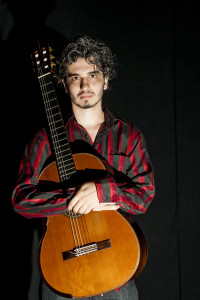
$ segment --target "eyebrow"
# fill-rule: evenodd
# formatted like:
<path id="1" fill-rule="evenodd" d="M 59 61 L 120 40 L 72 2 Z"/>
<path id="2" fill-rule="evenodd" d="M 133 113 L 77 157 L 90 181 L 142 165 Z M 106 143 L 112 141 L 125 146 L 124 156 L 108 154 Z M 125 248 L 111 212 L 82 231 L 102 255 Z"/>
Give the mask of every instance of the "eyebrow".
<path id="1" fill-rule="evenodd" d="M 77 73 L 69 73 L 68 72 L 67 77 L 79 76 L 81 74 Z M 100 71 L 96 70 L 98 71 L 91 71 L 87 73 L 88 75 L 93 74 L 100 74 Z"/>

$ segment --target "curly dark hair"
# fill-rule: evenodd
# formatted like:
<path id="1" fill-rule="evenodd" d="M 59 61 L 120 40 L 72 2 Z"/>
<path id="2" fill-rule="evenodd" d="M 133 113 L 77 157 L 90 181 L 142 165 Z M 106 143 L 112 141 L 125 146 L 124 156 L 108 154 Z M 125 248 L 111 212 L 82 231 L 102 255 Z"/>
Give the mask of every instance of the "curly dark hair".
<path id="1" fill-rule="evenodd" d="M 98 40 L 94 40 L 87 36 L 82 36 L 76 38 L 70 42 L 62 52 L 58 61 L 57 71 L 56 77 L 58 84 L 62 82 L 63 79 L 66 80 L 67 70 L 68 66 L 74 62 L 76 62 L 78 58 L 85 58 L 87 62 L 91 64 L 95 64 L 100 71 L 102 71 L 103 75 L 109 79 L 109 80 L 113 79 L 116 75 L 116 65 L 117 65 L 115 56 L 111 52 L 110 48 L 106 46 L 103 42 Z"/>

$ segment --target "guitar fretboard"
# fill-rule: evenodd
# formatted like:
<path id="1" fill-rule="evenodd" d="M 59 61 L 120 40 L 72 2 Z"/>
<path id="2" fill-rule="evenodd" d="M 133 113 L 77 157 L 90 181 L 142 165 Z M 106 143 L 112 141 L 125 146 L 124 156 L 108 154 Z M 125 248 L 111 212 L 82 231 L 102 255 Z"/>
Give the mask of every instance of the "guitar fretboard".
<path id="1" fill-rule="evenodd" d="M 60 181 L 62 182 L 69 179 L 76 171 L 75 165 L 67 137 L 62 116 L 60 108 L 57 99 L 55 90 L 54 85 L 51 78 L 51 73 L 43 74 L 38 77 L 43 99 L 46 113 L 51 136 L 56 158 L 56 160 L 58 171 L 60 177 Z"/>

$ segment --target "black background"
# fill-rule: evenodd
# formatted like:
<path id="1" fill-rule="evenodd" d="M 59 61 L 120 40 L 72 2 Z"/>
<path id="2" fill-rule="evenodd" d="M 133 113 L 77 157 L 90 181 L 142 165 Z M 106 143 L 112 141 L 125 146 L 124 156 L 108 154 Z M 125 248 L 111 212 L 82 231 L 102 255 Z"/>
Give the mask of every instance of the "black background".
<path id="1" fill-rule="evenodd" d="M 38 1 L 7 1 L 0 2 L 1 22 L 1 116 L 2 182 L 1 190 L 2 240 L 1 244 L 3 267 L 2 294 L 7 295 L 7 300 L 17 295 L 21 299 L 38 300 L 39 274 L 37 263 L 37 257 L 39 237 L 38 232 L 41 227 L 41 220 L 28 220 L 12 211 L 11 194 L 14 187 L 23 150 L 34 134 L 43 123 L 44 118 L 39 89 L 30 62 L 30 53 L 38 39 L 50 41 L 59 47 L 64 37 L 68 39 L 78 34 L 85 34 L 104 41 L 118 58 L 118 76 L 112 83 L 110 91 L 104 95 L 104 105 L 116 114 L 135 123 L 144 134 L 151 159 L 154 167 L 156 186 L 156 196 L 145 215 L 136 216 L 136 220 L 144 232 L 149 248 L 148 262 L 143 272 L 136 280 L 141 300 L 199 300 L 200 247 L 199 234 L 200 227 L 199 216 L 199 175 L 200 171 L 199 160 L 199 132 L 200 62 L 200 20 L 198 6 L 195 1 L 135 1 L 65 1 L 60 0 Z"/>

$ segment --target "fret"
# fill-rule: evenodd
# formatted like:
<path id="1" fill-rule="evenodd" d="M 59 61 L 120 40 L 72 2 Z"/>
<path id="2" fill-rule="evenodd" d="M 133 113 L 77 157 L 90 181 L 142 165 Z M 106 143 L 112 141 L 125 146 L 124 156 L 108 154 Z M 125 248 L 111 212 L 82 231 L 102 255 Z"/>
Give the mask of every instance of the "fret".
<path id="1" fill-rule="evenodd" d="M 63 166 L 63 165 L 58 163 L 58 165 L 57 165 L 59 169 L 59 175 L 63 174 L 61 175 L 64 175 L 64 171 L 66 174 L 67 177 L 69 175 L 66 173 L 71 172 L 74 170 L 75 172 L 76 170 L 74 166 L 69 167 Z"/>
<path id="2" fill-rule="evenodd" d="M 68 151 L 69 152 L 64 151 L 66 152 L 61 151 L 63 152 L 59 151 L 61 152 L 56 152 L 57 158 L 61 160 L 61 159 L 64 160 L 71 161 L 69 160 L 73 161 L 73 156 L 72 158 L 71 150 L 70 152 Z"/>
<path id="3" fill-rule="evenodd" d="M 54 97 L 47 99 L 44 100 L 45 105 L 47 105 L 51 102 L 49 101 L 55 101 L 57 99 Z"/>
<path id="4" fill-rule="evenodd" d="M 66 153 L 68 152 L 66 150 L 64 154 L 64 151 L 60 150 L 58 149 L 60 148 L 56 148 L 56 154 L 58 158 L 61 157 L 65 157 L 63 156 L 67 157 L 71 157 L 69 158 L 72 159 L 71 156 L 72 156 L 71 152 Z"/>
<path id="5" fill-rule="evenodd" d="M 45 88 L 49 86 L 49 84 L 52 88 L 52 83 L 50 82 L 46 82 L 48 83 L 40 83 L 40 87 L 42 88 L 45 87 Z"/>
<path id="6" fill-rule="evenodd" d="M 45 101 L 45 104 L 47 104 L 52 101 L 55 101 L 56 99 L 56 97 L 53 98 L 45 99 L 44 103 Z"/>
<path id="7" fill-rule="evenodd" d="M 68 169 L 69 166 L 74 164 L 74 162 L 70 159 L 65 159 L 64 157 L 62 158 L 58 158 L 60 164 L 62 164 L 62 167 L 66 168 L 67 167 Z M 71 163 L 68 162 L 71 161 Z"/>
<path id="8" fill-rule="evenodd" d="M 57 127 L 53 128 L 52 129 L 52 133 L 54 131 L 59 132 L 59 130 L 63 130 L 63 123 L 62 126 Z M 62 131 L 64 134 L 65 132 L 64 130 L 64 132 Z"/>
<path id="9" fill-rule="evenodd" d="M 57 154 L 57 156 L 66 156 L 68 159 L 71 155 L 72 156 L 70 149 L 67 150 L 67 149 L 63 151 L 61 148 L 62 147 L 65 145 L 59 145 L 59 143 L 57 142 L 55 142 L 54 148 Z"/>
<path id="10" fill-rule="evenodd" d="M 49 125 L 55 126 L 55 123 L 59 121 L 61 121 L 59 117 L 60 113 L 59 111 L 57 114 L 51 115 L 47 115 L 49 123 Z"/>
<path id="11" fill-rule="evenodd" d="M 55 95 L 54 91 L 43 91 L 42 95 L 45 96 L 50 96 L 52 94 L 54 96 Z M 49 98 L 53 98 L 52 96 Z"/>
<path id="12" fill-rule="evenodd" d="M 60 122 L 61 122 L 62 126 L 61 127 L 63 126 L 63 121 L 59 119 L 58 120 L 54 120 L 54 124 Z M 56 126 L 57 126 L 57 125 L 56 124 Z"/>
<path id="13" fill-rule="evenodd" d="M 71 175 L 72 175 L 77 172 L 76 171 L 75 169 L 73 170 L 67 170 L 67 174 L 69 175 L 66 175 L 66 170 L 62 171 L 61 169 L 59 175 L 65 180 L 67 180 L 70 174 Z"/>
<path id="14" fill-rule="evenodd" d="M 64 145 L 66 144 L 60 145 L 57 146 L 55 143 L 54 147 L 56 151 L 57 154 L 60 154 L 65 153 L 66 156 L 72 156 L 71 152 L 71 148 L 70 150 L 69 145 Z M 63 148 L 65 149 L 62 149 Z"/>
<path id="15" fill-rule="evenodd" d="M 58 161 L 57 162 L 57 166 L 59 169 L 59 174 L 63 174 L 64 171 L 66 174 L 66 176 L 68 176 L 68 172 L 74 170 L 76 171 L 75 166 L 71 165 L 71 166 L 64 165 Z"/>
<path id="16" fill-rule="evenodd" d="M 50 128 L 51 134 L 52 140 L 53 138 L 56 142 L 58 141 L 62 142 L 61 145 L 65 145 L 63 143 L 64 140 L 66 144 L 67 142 L 68 144 L 68 142 L 67 138 L 66 133 L 65 131 L 61 132 L 60 133 L 60 129 L 58 132 L 56 128 Z M 64 135 L 60 137 L 59 137 L 60 135 Z"/>
<path id="17" fill-rule="evenodd" d="M 63 170 L 59 171 L 62 173 L 60 175 L 64 177 L 66 179 L 68 179 L 65 174 L 65 171 L 61 171 Z M 67 173 L 68 171 L 68 174 L 73 174 L 77 171 L 70 171 L 70 173 L 68 169 Z"/>
<path id="18" fill-rule="evenodd" d="M 67 156 L 60 155 L 56 155 L 58 161 L 64 163 L 64 165 L 66 161 L 67 163 L 71 164 L 75 161 L 72 160 L 74 159 L 70 157 L 70 154 L 67 158 Z"/>
<path id="19" fill-rule="evenodd" d="M 47 117 L 53 117 L 61 114 L 60 113 L 60 112 L 57 113 L 50 116 Z"/>
<path id="20" fill-rule="evenodd" d="M 53 86 L 52 82 L 48 81 L 42 81 L 41 80 L 40 85 L 42 89 L 51 88 L 52 91 L 56 90 L 54 88 L 54 84 Z"/>
<path id="21" fill-rule="evenodd" d="M 70 158 L 69 162 L 68 160 L 64 160 L 64 158 L 60 159 L 62 158 L 57 158 L 57 164 L 59 165 L 60 169 L 63 168 L 68 169 L 74 167 L 73 165 L 74 163 Z"/>
<path id="22" fill-rule="evenodd" d="M 58 133 L 57 131 L 57 133 L 53 135 L 52 133 L 52 138 L 57 138 L 59 142 L 59 136 L 64 135 L 64 137 L 66 135 L 65 132 Z M 65 138 L 66 138 L 67 137 L 65 137 Z"/>
<path id="23" fill-rule="evenodd" d="M 73 161 L 73 157 L 72 159 L 71 154 L 72 153 L 64 154 L 61 152 L 59 153 L 57 153 L 58 160 L 59 159 L 66 160 L 67 161 L 71 161 L 69 160 Z"/>
<path id="24" fill-rule="evenodd" d="M 68 159 L 68 160 L 63 157 L 61 158 L 57 158 L 57 162 L 61 167 L 66 168 L 67 168 L 74 165 L 74 163 L 72 159 Z"/>
<path id="25" fill-rule="evenodd" d="M 67 138 L 66 137 L 64 138 L 59 140 L 55 140 L 55 143 L 62 142 L 63 141 L 67 142 Z M 55 138 L 55 137 L 54 136 L 54 138 Z M 59 145 L 58 144 L 58 146 L 59 146 Z M 62 146 L 63 146 L 63 145 L 62 144 Z"/>
<path id="26" fill-rule="evenodd" d="M 54 138 L 53 143 L 54 141 L 54 147 L 56 151 L 58 154 L 59 155 L 63 154 L 62 155 L 70 156 L 71 154 L 71 152 L 69 148 L 67 151 L 67 149 L 63 151 L 63 150 L 59 148 L 64 147 L 65 147 L 65 144 L 61 144 L 59 140 L 55 140 Z M 63 140 L 62 141 L 63 143 Z"/>
<path id="27" fill-rule="evenodd" d="M 49 105 L 50 107 L 52 101 L 54 103 L 57 104 L 55 92 L 54 94 L 52 91 L 46 92 L 46 90 L 43 94 L 43 97 L 45 97 L 44 101 L 45 105 Z"/>
<path id="28" fill-rule="evenodd" d="M 57 104 L 56 106 L 48 108 L 45 109 L 48 111 L 53 111 L 55 109 L 59 109 L 59 106 Z"/>
<path id="29" fill-rule="evenodd" d="M 63 162 L 58 161 L 58 164 L 60 164 L 60 169 L 62 169 L 62 168 L 66 170 L 66 169 L 69 170 L 70 170 L 74 169 L 74 167 L 73 163 L 65 165 L 63 165 Z"/>
<path id="30" fill-rule="evenodd" d="M 51 125 L 50 123 L 52 131 L 60 133 L 61 132 L 65 133 L 66 134 L 64 126 L 63 122 L 62 125 L 58 124 L 57 125 L 56 127 L 54 123 L 55 123 L 54 121 Z"/>

